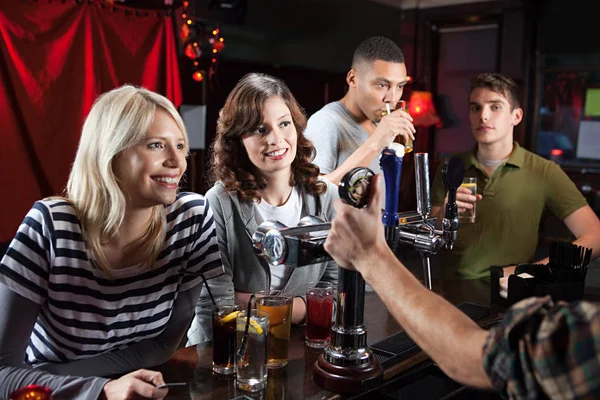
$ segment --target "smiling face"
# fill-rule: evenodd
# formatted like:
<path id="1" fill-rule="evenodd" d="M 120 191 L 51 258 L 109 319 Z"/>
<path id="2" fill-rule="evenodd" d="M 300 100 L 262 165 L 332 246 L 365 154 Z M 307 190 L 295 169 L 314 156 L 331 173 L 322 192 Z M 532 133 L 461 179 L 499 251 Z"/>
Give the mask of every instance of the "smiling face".
<path id="1" fill-rule="evenodd" d="M 127 198 L 128 206 L 134 208 L 148 208 L 153 206 L 170 204 L 174 202 L 180 180 L 187 167 L 186 159 L 187 145 L 184 136 L 171 116 L 161 109 L 157 109 L 152 122 L 144 140 L 120 153 L 113 161 L 113 168 L 121 189 Z"/>
<path id="2" fill-rule="evenodd" d="M 242 134 L 242 141 L 251 162 L 262 176 L 269 177 L 278 174 L 289 178 L 291 171 L 291 166 L 296 156 L 297 144 L 297 132 L 289 109 L 283 99 L 279 97 L 271 97 L 264 104 L 261 124 L 253 131 Z"/>
<path id="3" fill-rule="evenodd" d="M 523 114 L 522 109 L 517 107 L 511 110 L 511 105 L 504 95 L 486 88 L 475 88 L 471 94 L 469 100 L 471 129 L 476 140 L 479 144 L 489 145 L 500 143 L 506 145 L 512 144 L 513 138 L 513 128 L 521 121 Z"/>
<path id="4" fill-rule="evenodd" d="M 365 116 L 372 121 L 378 122 L 382 116 L 381 111 L 386 109 L 386 102 L 394 104 L 401 99 L 404 87 L 408 81 L 407 73 L 405 63 L 400 63 L 377 60 L 371 63 L 364 63 L 360 64 L 354 69 L 349 72 L 347 79 L 348 83 L 356 92 L 356 102 L 358 107 Z"/>

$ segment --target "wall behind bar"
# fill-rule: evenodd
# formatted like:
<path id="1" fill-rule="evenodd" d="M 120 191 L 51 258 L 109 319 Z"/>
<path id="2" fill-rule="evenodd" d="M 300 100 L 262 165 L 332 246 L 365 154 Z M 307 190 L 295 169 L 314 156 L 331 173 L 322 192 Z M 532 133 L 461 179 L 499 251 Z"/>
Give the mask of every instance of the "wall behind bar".
<path id="1" fill-rule="evenodd" d="M 400 27 L 405 13 L 401 10 L 364 0 L 295 0 L 291 1 L 273 0 L 248 0 L 244 21 L 237 21 L 233 18 L 234 10 L 206 8 L 207 0 L 197 0 L 195 14 L 226 21 L 221 30 L 226 39 L 227 48 L 222 57 L 231 60 L 241 60 L 249 62 L 291 66 L 333 72 L 346 72 L 353 50 L 360 41 L 369 36 L 376 35 L 387 36 L 401 45 L 404 40 L 411 41 L 401 35 Z"/>

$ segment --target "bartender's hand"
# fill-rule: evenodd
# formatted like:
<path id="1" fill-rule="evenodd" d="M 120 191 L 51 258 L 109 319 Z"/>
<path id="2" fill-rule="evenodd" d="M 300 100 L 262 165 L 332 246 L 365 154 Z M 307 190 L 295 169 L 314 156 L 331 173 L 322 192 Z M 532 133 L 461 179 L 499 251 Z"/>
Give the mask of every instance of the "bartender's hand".
<path id="1" fill-rule="evenodd" d="M 471 191 L 464 187 L 458 187 L 456 196 L 458 212 L 461 213 L 466 211 L 466 209 L 471 209 L 474 207 L 474 203 L 482 199 L 482 194 L 472 195 Z M 448 196 L 447 193 L 444 202 L 443 210 L 445 210 L 446 205 L 448 201 Z"/>
<path id="2" fill-rule="evenodd" d="M 139 369 L 116 380 L 111 380 L 104 386 L 102 394 L 100 397 L 101 400 L 123 400 L 146 399 L 163 399 L 168 393 L 168 389 L 158 389 L 155 387 L 165 383 L 160 372 L 143 369 Z"/>
<path id="3" fill-rule="evenodd" d="M 413 124 L 413 119 L 408 113 L 399 109 L 394 111 L 390 114 L 382 117 L 370 139 L 377 141 L 378 147 L 382 149 L 383 147 L 387 146 L 399 136 L 403 136 L 405 138 L 415 139 L 415 134 L 416 130 Z"/>
<path id="4" fill-rule="evenodd" d="M 358 209 L 344 203 L 340 200 L 336 200 L 334 204 L 336 215 L 332 222 L 332 226 L 324 245 L 325 249 L 341 267 L 360 271 L 370 264 L 369 258 L 378 256 L 379 251 L 390 250 L 385 240 L 380 207 L 382 194 L 381 185 L 381 175 L 376 175 L 370 185 L 371 192 L 369 202 L 366 208 Z"/>

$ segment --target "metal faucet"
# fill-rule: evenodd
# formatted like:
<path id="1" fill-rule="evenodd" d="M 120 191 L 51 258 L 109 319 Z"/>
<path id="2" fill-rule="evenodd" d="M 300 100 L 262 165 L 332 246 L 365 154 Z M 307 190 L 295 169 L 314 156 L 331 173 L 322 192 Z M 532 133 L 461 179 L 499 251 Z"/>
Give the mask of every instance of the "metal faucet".
<path id="1" fill-rule="evenodd" d="M 431 288 L 431 276 L 428 256 L 435 253 L 443 246 L 452 248 L 458 227 L 458 216 L 456 202 L 456 190 L 462 182 L 465 167 L 460 159 L 452 158 L 445 164 L 443 175 L 444 183 L 449 192 L 449 199 L 441 231 L 435 229 L 435 218 L 430 216 L 429 179 L 428 157 L 426 153 L 415 154 L 417 186 L 417 212 L 397 213 L 398 206 L 403 149 L 393 144 L 383 150 L 380 159 L 386 186 L 386 209 L 383 215 L 386 239 L 394 251 L 400 243 L 409 245 L 421 252 L 426 273 L 427 287 Z M 361 392 L 379 386 L 383 380 L 383 369 L 367 344 L 367 331 L 364 325 L 365 282 L 360 273 L 339 267 L 338 272 L 337 306 L 334 324 L 331 329 L 331 342 L 315 363 L 313 375 L 316 383 L 326 389 L 336 392 Z M 302 219 L 297 227 L 288 227 L 277 221 L 266 221 L 262 223 L 252 237 L 253 246 L 259 255 L 271 265 L 285 264 L 291 267 L 300 267 L 332 259 L 323 248 L 331 224 L 311 215 Z"/>
<path id="2" fill-rule="evenodd" d="M 331 341 L 314 365 L 314 378 L 316 383 L 327 390 L 352 393 L 365 391 L 381 385 L 383 381 L 383 369 L 367 344 L 367 331 L 364 325 L 365 282 L 360 273 L 338 267 L 337 304 L 334 323 L 331 329 Z M 252 237 L 253 246 L 259 255 L 272 265 L 284 264 L 290 267 L 300 267 L 332 259 L 323 248 L 328 231 L 331 227 L 330 223 L 324 222 L 313 216 L 309 216 L 302 219 L 298 227 L 288 227 L 276 221 L 266 221 L 262 223 Z"/>
<path id="3" fill-rule="evenodd" d="M 395 251 L 399 244 L 411 246 L 420 252 L 422 259 L 424 271 L 424 284 L 432 290 L 430 259 L 431 254 L 435 254 L 444 246 L 448 249 L 452 249 L 457 237 L 458 225 L 458 209 L 456 203 L 456 191 L 462 182 L 464 171 L 464 163 L 458 158 L 451 158 L 445 162 L 442 174 L 442 178 L 444 185 L 448 191 L 448 201 L 446 207 L 441 230 L 437 230 L 435 225 L 436 217 L 430 216 L 431 208 L 430 199 L 429 162 L 427 153 L 416 153 L 414 158 L 416 183 L 417 211 L 413 211 L 398 213 L 397 223 L 391 224 L 387 223 L 384 212 L 384 221 L 386 238 L 390 247 Z M 398 204 L 398 190 L 389 190 L 389 184 L 392 180 L 386 178 L 386 204 Z M 384 176 L 400 176 L 398 171 L 382 160 L 381 164 Z M 400 186 L 399 178 L 393 183 Z"/>
<path id="4" fill-rule="evenodd" d="M 310 215 L 302 218 L 297 227 L 288 227 L 278 221 L 270 220 L 262 222 L 252 237 L 253 245 L 258 255 L 274 266 L 285 263 L 288 267 L 298 267 L 328 261 L 332 259 L 324 249 L 324 243 L 328 232 L 331 227 L 331 223 L 327 222 L 316 216 Z"/>

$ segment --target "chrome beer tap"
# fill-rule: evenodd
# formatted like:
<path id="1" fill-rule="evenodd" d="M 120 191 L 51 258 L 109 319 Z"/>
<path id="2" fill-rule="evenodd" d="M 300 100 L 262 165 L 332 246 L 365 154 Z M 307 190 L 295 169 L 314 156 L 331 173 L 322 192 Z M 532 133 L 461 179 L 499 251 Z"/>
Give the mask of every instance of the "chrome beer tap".
<path id="1" fill-rule="evenodd" d="M 252 237 L 253 245 L 258 255 L 274 266 L 282 264 L 292 267 L 298 267 L 331 260 L 331 258 L 323 247 L 328 232 L 331 227 L 331 223 L 327 222 L 316 216 L 310 215 L 302 218 L 297 227 L 288 227 L 278 221 L 270 220 L 262 222 Z"/>
<path id="2" fill-rule="evenodd" d="M 386 238 L 392 250 L 396 251 L 399 244 L 403 244 L 413 247 L 421 253 L 424 271 L 424 284 L 432 290 L 430 260 L 430 254 L 436 254 L 444 245 L 448 249 L 452 249 L 457 236 L 458 224 L 458 211 L 456 203 L 456 191 L 462 182 L 464 171 L 464 163 L 458 158 L 450 158 L 444 165 L 442 176 L 443 182 L 448 192 L 448 200 L 442 224 L 442 230 L 435 229 L 436 218 L 431 216 L 429 173 L 429 162 L 427 153 L 415 153 L 415 169 L 417 204 L 417 211 L 398 213 L 396 218 L 391 215 L 397 208 L 399 196 L 401 161 L 390 162 L 384 159 L 384 153 L 382 153 L 381 165 L 386 183 L 386 210 L 383 216 Z M 401 158 L 404 154 L 395 152 L 396 159 Z M 392 207 L 392 213 L 388 212 L 387 207 Z"/>
<path id="3" fill-rule="evenodd" d="M 352 393 L 361 392 L 379 386 L 383 381 L 383 369 L 367 344 L 367 331 L 364 325 L 365 282 L 360 273 L 338 267 L 338 285 L 336 294 L 337 304 L 334 323 L 331 329 L 331 341 L 314 365 L 314 379 L 317 384 L 326 389 L 336 392 Z M 291 267 L 300 267 L 332 259 L 323 248 L 331 224 L 312 216 L 304 217 L 297 227 L 288 227 L 277 221 L 266 221 L 262 223 L 252 237 L 253 246 L 259 255 L 272 265 L 284 264 Z M 350 204 L 359 208 L 365 206 L 369 193 L 369 185 L 374 173 L 366 168 L 355 168 L 346 174 L 339 186 L 340 197 Z"/>
<path id="4" fill-rule="evenodd" d="M 443 176 L 444 183 L 449 192 L 449 199 L 442 231 L 435 230 L 435 218 L 430 216 L 429 183 L 429 171 L 427 154 L 418 152 L 415 156 L 417 179 L 418 212 L 397 213 L 402 163 L 404 149 L 402 145 L 393 143 L 382 151 L 380 162 L 384 175 L 386 190 L 386 209 L 382 217 L 387 241 L 392 249 L 396 249 L 400 243 L 410 245 L 421 252 L 426 270 L 427 286 L 431 289 L 429 263 L 429 255 L 438 251 L 444 244 L 450 249 L 455 241 L 458 224 L 456 201 L 456 190 L 462 182 L 464 168 L 461 159 L 453 158 L 445 164 Z M 356 393 L 376 387 L 383 382 L 383 369 L 367 344 L 367 331 L 364 325 L 365 282 L 359 272 L 338 268 L 337 304 L 334 324 L 331 329 L 331 342 L 315 363 L 313 376 L 316 383 L 324 388 L 335 392 Z M 297 227 L 288 227 L 277 221 L 266 221 L 262 223 L 252 237 L 253 246 L 259 255 L 271 265 L 285 264 L 291 267 L 300 267 L 332 259 L 323 248 L 331 224 L 311 215 L 302 219 Z M 339 186 L 340 198 L 359 209 L 366 205 L 373 172 L 366 168 L 355 168 L 346 174 Z"/>

